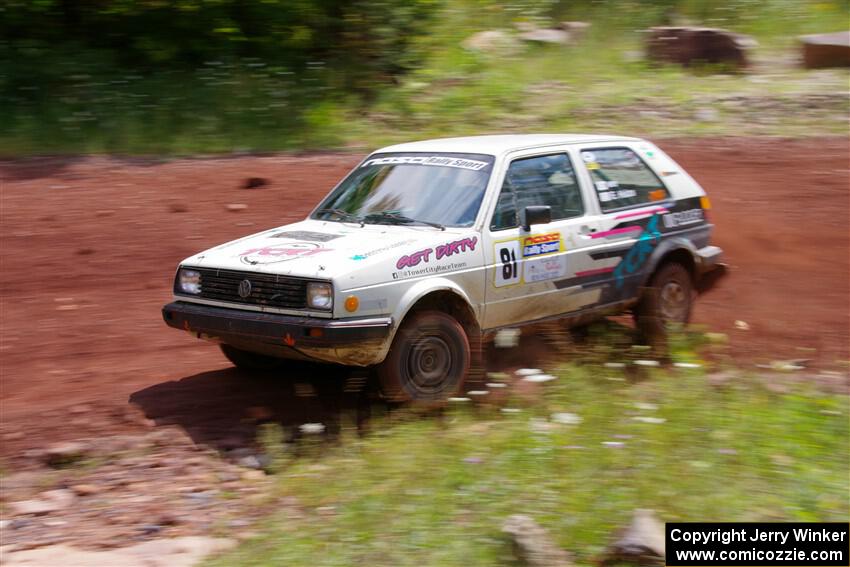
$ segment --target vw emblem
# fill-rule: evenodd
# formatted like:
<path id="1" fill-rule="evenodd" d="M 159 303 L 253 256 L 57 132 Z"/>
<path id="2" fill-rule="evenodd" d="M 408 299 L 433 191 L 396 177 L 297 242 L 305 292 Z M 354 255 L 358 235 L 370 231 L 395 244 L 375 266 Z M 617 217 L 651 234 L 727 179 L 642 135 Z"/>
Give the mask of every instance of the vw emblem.
<path id="1" fill-rule="evenodd" d="M 248 279 L 244 279 L 239 283 L 238 290 L 238 294 L 241 298 L 245 299 L 249 297 L 252 291 L 252 284 Z"/>

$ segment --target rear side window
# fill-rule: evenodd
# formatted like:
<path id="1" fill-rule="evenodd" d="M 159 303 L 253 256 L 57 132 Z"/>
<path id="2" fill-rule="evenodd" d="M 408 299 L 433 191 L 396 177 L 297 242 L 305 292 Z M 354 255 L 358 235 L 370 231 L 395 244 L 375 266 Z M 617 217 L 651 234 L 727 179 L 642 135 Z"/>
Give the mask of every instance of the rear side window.
<path id="1" fill-rule="evenodd" d="M 669 195 L 665 187 L 659 178 L 632 150 L 625 148 L 604 148 L 605 149 L 582 150 L 581 156 L 591 176 L 602 211 L 608 211 L 620 208 L 665 200 Z"/>
<path id="2" fill-rule="evenodd" d="M 491 223 L 492 231 L 518 227 L 521 212 L 526 206 L 541 205 L 551 206 L 551 217 L 553 221 L 580 216 L 585 212 L 580 191 L 572 163 L 566 154 L 550 155 L 519 159 L 512 162 L 507 172 Z"/>

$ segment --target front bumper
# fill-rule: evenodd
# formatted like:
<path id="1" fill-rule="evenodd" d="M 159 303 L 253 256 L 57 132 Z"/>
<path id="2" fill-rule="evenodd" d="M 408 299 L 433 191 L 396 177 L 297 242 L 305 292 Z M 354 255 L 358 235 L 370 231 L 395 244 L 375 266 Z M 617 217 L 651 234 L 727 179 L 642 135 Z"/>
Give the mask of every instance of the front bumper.
<path id="1" fill-rule="evenodd" d="M 351 365 L 366 366 L 380 362 L 386 353 L 393 320 L 388 317 L 349 319 L 323 319 L 312 317 L 303 317 L 210 306 L 180 301 L 166 304 L 162 310 L 164 320 L 169 326 L 189 332 L 199 338 L 226 343 L 245 350 L 287 358 L 307 359 Z"/>
<path id="2" fill-rule="evenodd" d="M 722 262 L 723 257 L 723 253 L 722 249 L 716 246 L 707 246 L 697 251 L 699 276 L 697 283 L 697 289 L 699 293 L 705 293 L 711 289 L 724 277 L 728 274 L 728 265 Z"/>

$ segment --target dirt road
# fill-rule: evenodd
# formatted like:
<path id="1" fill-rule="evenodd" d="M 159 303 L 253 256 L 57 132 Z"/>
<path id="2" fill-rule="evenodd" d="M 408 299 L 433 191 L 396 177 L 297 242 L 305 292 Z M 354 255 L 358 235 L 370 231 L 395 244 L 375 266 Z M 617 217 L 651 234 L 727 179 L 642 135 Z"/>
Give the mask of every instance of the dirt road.
<path id="1" fill-rule="evenodd" d="M 183 426 L 196 441 L 215 442 L 240 429 L 246 409 L 269 401 L 269 387 L 279 396 L 273 403 L 286 419 L 315 418 L 310 405 L 292 403 L 297 393 L 289 382 L 256 385 L 232 370 L 217 349 L 164 326 L 159 309 L 168 300 L 175 263 L 194 252 L 241 235 L 300 219 L 355 162 L 358 155 L 329 155 L 242 157 L 164 161 L 96 157 L 39 159 L 0 162 L 2 186 L 1 236 L 2 378 L 2 457 L 12 458 L 49 440 L 101 435 L 135 427 L 123 408 L 138 408 L 149 418 Z M 780 358 L 812 358 L 824 368 L 848 358 L 848 328 L 850 324 L 848 200 L 848 140 L 839 138 L 802 140 L 758 139 L 667 140 L 659 142 L 709 191 L 714 207 L 711 216 L 716 225 L 716 243 L 725 248 L 732 275 L 698 303 L 694 322 L 730 335 L 732 353 L 743 363 Z M 268 185 L 253 189 L 241 188 L 249 177 L 267 178 Z M 70 417 L 67 408 L 83 402 L 90 409 Z M 227 204 L 244 204 L 248 207 L 233 213 Z M 735 329 L 735 320 L 745 321 L 750 330 Z M 317 412 L 337 410 L 315 406 Z"/>

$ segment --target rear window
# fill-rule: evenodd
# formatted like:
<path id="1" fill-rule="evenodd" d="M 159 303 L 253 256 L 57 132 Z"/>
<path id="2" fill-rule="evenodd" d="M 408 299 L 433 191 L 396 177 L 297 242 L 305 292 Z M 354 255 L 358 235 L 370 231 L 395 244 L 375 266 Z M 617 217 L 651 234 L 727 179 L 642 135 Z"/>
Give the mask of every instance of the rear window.
<path id="1" fill-rule="evenodd" d="M 602 149 L 582 150 L 581 156 L 591 176 L 596 194 L 601 206 L 601 210 L 605 212 L 631 206 L 662 201 L 670 196 L 661 179 L 631 150 L 626 148 L 600 148 Z"/>

